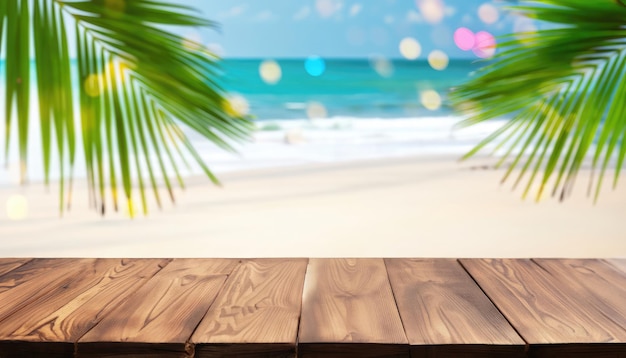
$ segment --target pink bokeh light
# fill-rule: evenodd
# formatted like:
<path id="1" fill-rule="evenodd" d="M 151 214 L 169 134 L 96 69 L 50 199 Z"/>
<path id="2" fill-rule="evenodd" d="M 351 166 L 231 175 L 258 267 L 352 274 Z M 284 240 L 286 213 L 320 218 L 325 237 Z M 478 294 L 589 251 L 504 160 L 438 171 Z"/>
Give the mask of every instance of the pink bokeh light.
<path id="1" fill-rule="evenodd" d="M 457 46 L 462 50 L 467 51 L 473 49 L 476 41 L 474 33 L 470 30 L 464 27 L 460 27 L 455 31 L 454 36 L 454 41 Z"/>
<path id="2" fill-rule="evenodd" d="M 459 49 L 466 51 L 472 51 L 477 56 L 483 58 L 490 58 L 496 53 L 496 41 L 494 36 L 490 33 L 486 31 L 480 31 L 475 34 L 469 29 L 464 27 L 460 27 L 455 32 L 453 37 L 456 45 Z"/>
<path id="3" fill-rule="evenodd" d="M 475 44 L 473 49 L 472 49 L 475 55 L 482 58 L 488 58 L 492 57 L 495 53 L 496 49 L 496 42 L 494 36 L 488 32 L 484 31 L 481 31 L 475 34 Z"/>

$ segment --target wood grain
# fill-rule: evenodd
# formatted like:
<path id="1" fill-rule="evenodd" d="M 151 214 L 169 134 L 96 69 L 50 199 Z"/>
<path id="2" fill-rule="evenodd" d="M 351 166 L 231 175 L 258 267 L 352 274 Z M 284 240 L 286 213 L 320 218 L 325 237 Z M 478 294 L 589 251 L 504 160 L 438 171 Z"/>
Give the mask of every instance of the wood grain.
<path id="1" fill-rule="evenodd" d="M 585 297 L 578 297 L 575 291 L 530 260 L 460 260 L 467 270 L 508 320 L 528 343 L 531 350 L 535 346 L 547 347 L 548 353 L 562 356 L 570 344 L 613 343 L 626 342 L 626 331 L 591 305 L 586 304 Z"/>
<path id="2" fill-rule="evenodd" d="M 223 289 L 193 335 L 191 340 L 195 345 L 196 357 L 239 357 L 243 356 L 266 357 L 282 357 L 295 356 L 296 341 L 300 314 L 303 285 L 308 259 L 257 259 L 244 261 L 228 279 Z"/>
<path id="3" fill-rule="evenodd" d="M 507 357 L 524 356 L 525 343 L 457 261 L 452 259 L 386 259 L 385 261 L 393 291 L 411 349 L 412 356 L 445 357 L 451 356 L 476 357 L 492 356 Z"/>
<path id="4" fill-rule="evenodd" d="M 588 259 L 584 260 L 580 259 L 536 259 L 535 262 L 570 290 L 576 293 L 576 297 L 583 299 L 585 304 L 590 305 L 626 330 L 626 275 L 605 262 L 600 260 Z"/>
<path id="5" fill-rule="evenodd" d="M 299 355 L 303 357 L 343 357 L 347 356 L 374 357 L 407 357 L 409 353 L 408 343 L 389 283 L 383 259 L 310 259 L 305 281 L 299 339 Z"/>
<path id="6" fill-rule="evenodd" d="M 179 357 L 189 353 L 191 347 L 186 343 L 214 300 L 229 274 L 235 268 L 239 261 L 222 259 L 203 260 L 183 259 L 175 259 L 160 271 L 116 309 L 111 312 L 83 337 L 79 340 L 77 349 L 78 357 Z"/>
<path id="7" fill-rule="evenodd" d="M 170 260 L 106 259 L 99 259 L 82 272 L 76 272 L 71 282 L 61 287 L 55 287 L 45 295 L 40 297 L 5 319 L 0 326 L 0 341 L 11 341 L 13 345 L 17 342 L 26 342 L 39 343 L 28 345 L 33 350 L 29 352 L 22 350 L 30 356 L 37 356 L 36 352 L 43 351 L 47 356 L 54 350 L 39 347 L 52 347 L 51 342 L 65 342 L 70 344 L 73 352 L 73 344 L 109 312 L 167 264 Z M 0 342 L 0 350 L 11 350 L 10 346 L 3 346 Z"/>
<path id="8" fill-rule="evenodd" d="M 35 259 L 9 272 L 4 275 L 0 276 L 0 303 L 0 323 L 14 312 L 24 307 L 40 298 L 56 288 L 68 285 L 72 280 L 76 272 L 80 272 L 93 265 L 96 259 Z"/>
<path id="9" fill-rule="evenodd" d="M 542 259 L 529 260 L 373 259 L 310 259 L 277 259 L 226 260 L 217 259 L 0 259 L 0 338 L 0 358 L 27 357 L 291 357 L 498 357 L 626 357 L 626 273 L 624 260 L 564 260 Z M 509 325 L 529 343 L 525 345 Z"/>
<path id="10" fill-rule="evenodd" d="M 32 259 L 26 258 L 0 258 L 0 276 L 21 266 L 31 260 Z"/>
<path id="11" fill-rule="evenodd" d="M 624 273 L 626 273 L 626 259 L 611 259 L 607 261 L 609 263 Z"/>

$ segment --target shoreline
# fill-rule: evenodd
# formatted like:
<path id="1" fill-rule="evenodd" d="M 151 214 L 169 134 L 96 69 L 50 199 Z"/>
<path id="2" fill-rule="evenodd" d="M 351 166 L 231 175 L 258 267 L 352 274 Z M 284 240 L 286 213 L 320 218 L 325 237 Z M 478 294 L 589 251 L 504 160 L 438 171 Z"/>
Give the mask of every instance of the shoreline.
<path id="1" fill-rule="evenodd" d="M 270 124 L 275 128 L 271 130 L 257 130 L 250 142 L 233 144 L 238 153 L 229 153 L 217 147 L 195 133 L 188 133 L 190 139 L 211 170 L 220 175 L 234 171 L 244 171 L 252 169 L 306 165 L 313 163 L 327 163 L 415 156 L 448 155 L 461 155 L 467 152 L 483 138 L 501 125 L 499 121 L 461 130 L 455 130 L 454 126 L 462 118 L 453 116 L 441 117 L 378 119 L 347 118 L 343 117 L 311 120 L 307 119 L 295 120 L 270 120 L 257 122 L 260 127 Z M 0 189 L 18 183 L 20 167 L 15 140 L 11 148 L 7 168 L 0 168 Z M 43 170 L 43 158 L 39 155 L 41 148 L 37 140 L 29 143 L 29 178 L 32 183 L 42 182 L 44 177 Z M 182 176 L 187 177 L 202 174 L 202 169 L 187 155 L 191 168 L 187 170 L 183 161 L 175 156 L 176 163 L 182 170 Z M 77 154 L 75 169 L 76 179 L 84 179 L 85 165 L 80 149 Z M 59 177 L 58 160 L 53 154 L 50 174 L 52 179 Z M 36 123 L 30 129 L 31 133 L 36 139 L 38 130 Z M 166 167 L 171 171 L 171 164 L 166 161 Z M 0 125 L 0 136 L 4 135 Z M 77 149 L 82 144 L 77 141 Z"/>
<path id="2" fill-rule="evenodd" d="M 522 201 L 520 190 L 510 192 L 511 182 L 499 186 L 503 170 L 472 170 L 494 161 L 483 157 L 460 163 L 457 156 L 421 156 L 253 170 L 221 174 L 222 188 L 209 185 L 208 179 L 196 176 L 186 179 L 187 191 L 176 190 L 177 205 L 166 204 L 160 212 L 152 203 L 150 215 L 130 220 L 122 212 L 102 218 L 87 208 L 87 194 L 84 183 L 76 183 L 72 212 L 59 219 L 57 194 L 53 185 L 50 194 L 43 195 L 43 187 L 0 189 L 0 203 L 13 193 L 22 193 L 29 201 L 29 217 L 21 221 L 8 221 L 4 212 L 0 220 L 0 256 L 7 257 L 407 257 L 626 257 L 625 224 L 623 218 L 626 207 L 626 184 L 619 185 L 616 191 L 609 190 L 607 185 L 596 205 L 587 197 L 584 171 L 571 199 L 563 203 L 550 199 L 537 204 L 531 200 Z"/>

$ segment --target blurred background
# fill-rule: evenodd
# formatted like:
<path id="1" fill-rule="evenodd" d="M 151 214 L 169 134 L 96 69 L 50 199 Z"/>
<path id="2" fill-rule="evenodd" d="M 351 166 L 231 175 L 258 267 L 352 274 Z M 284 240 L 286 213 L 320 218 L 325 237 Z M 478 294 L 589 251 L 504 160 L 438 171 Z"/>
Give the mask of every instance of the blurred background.
<path id="1" fill-rule="evenodd" d="M 450 107 L 447 96 L 450 89 L 463 81 L 497 52 L 496 36 L 517 31 L 533 31 L 538 25 L 531 20 L 510 14 L 505 8 L 511 2 L 471 0 L 386 0 L 371 2 L 352 0 L 311 0 L 294 2 L 282 0 L 218 2 L 197 0 L 186 2 L 220 24 L 218 32 L 204 31 L 183 34 L 191 46 L 204 46 L 224 58 L 222 65 L 222 84 L 229 93 L 233 112 L 250 114 L 256 119 L 259 132 L 255 135 L 253 147 L 240 147 L 241 156 L 235 159 L 206 147 L 202 151 L 214 153 L 207 159 L 218 172 L 248 167 L 270 166 L 392 157 L 426 154 L 462 154 L 502 123 L 497 122 L 466 130 L 456 130 L 454 126 L 462 119 Z"/>
<path id="2" fill-rule="evenodd" d="M 258 168 L 420 155 L 462 155 L 504 122 L 499 121 L 461 130 L 454 127 L 463 117 L 451 109 L 447 96 L 450 89 L 464 81 L 498 51 L 495 37 L 508 33 L 533 31 L 542 25 L 513 14 L 505 8 L 513 2 L 474 0 L 384 0 L 367 2 L 356 0 L 308 0 L 295 2 L 289 0 L 237 1 L 174 0 L 180 4 L 197 9 L 201 16 L 216 22 L 216 29 L 172 30 L 183 36 L 185 46 L 194 51 L 208 50 L 221 57 L 217 80 L 229 96 L 228 108 L 235 114 L 246 114 L 255 118 L 258 131 L 249 143 L 236 143 L 238 154 L 226 153 L 193 133 L 188 133 L 203 158 L 216 173 Z M 18 183 L 20 170 L 16 143 L 12 143 L 5 174 L 0 176 L 0 186 Z M 28 176 L 31 183 L 43 180 L 43 165 L 41 155 L 31 155 Z M 41 153 L 40 141 L 34 140 L 30 143 L 29 153 Z M 38 118 L 32 118 L 31 130 L 35 139 L 39 137 Z M 85 171 L 82 158 L 78 158 L 75 174 L 80 178 Z M 202 174 L 201 168 L 192 165 L 189 175 Z M 57 166 L 52 164 L 51 178 L 58 178 Z M 31 113 L 35 116 L 38 103 L 33 99 Z M 74 38 L 73 27 L 68 27 L 69 39 Z M 112 6 L 123 0 L 108 0 Z M 3 73 L 4 62 L 0 60 L 0 69 Z"/>
<path id="3" fill-rule="evenodd" d="M 218 65 L 219 83 L 228 94 L 228 111 L 253 116 L 257 130 L 249 142 L 236 144 L 237 153 L 227 153 L 193 133 L 187 133 L 205 161 L 224 183 L 223 189 L 209 185 L 205 175 L 187 179 L 186 191 L 177 190 L 176 209 L 169 203 L 159 212 L 152 201 L 150 215 L 130 221 L 128 209 L 108 213 L 102 221 L 89 206 L 82 158 L 77 158 L 72 211 L 59 220 L 57 194 L 41 185 L 19 186 L 18 151 L 13 147 L 6 170 L 0 172 L 0 204 L 6 204 L 6 214 L 0 217 L 3 256 L 268 257 L 272 256 L 341 257 L 383 256 L 488 257 L 601 257 L 623 255 L 626 250 L 623 221 L 626 187 L 622 186 L 595 206 L 584 196 L 585 187 L 567 203 L 522 201 L 519 193 L 497 185 L 505 171 L 492 169 L 493 159 L 479 158 L 459 165 L 458 159 L 508 119 L 502 118 L 461 130 L 457 125 L 464 117 L 449 106 L 448 93 L 498 53 L 499 35 L 531 32 L 546 26 L 510 12 L 505 7 L 514 2 L 475 0 L 177 0 L 180 4 L 199 9 L 203 16 L 219 23 L 217 30 L 178 31 L 189 50 L 209 50 L 222 58 Z M 28 172 L 31 184 L 43 180 L 40 141 L 32 140 Z M 186 176 L 202 175 L 201 169 L 192 165 Z M 36 133 L 38 121 L 34 118 L 30 130 Z"/>

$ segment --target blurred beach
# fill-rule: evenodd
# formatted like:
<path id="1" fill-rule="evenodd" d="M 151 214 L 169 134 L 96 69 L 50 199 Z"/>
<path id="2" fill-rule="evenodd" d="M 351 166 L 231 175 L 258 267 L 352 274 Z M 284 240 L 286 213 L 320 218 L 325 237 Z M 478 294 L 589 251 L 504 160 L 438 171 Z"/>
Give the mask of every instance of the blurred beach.
<path id="1" fill-rule="evenodd" d="M 204 177 L 189 177 L 187 190 L 176 190 L 177 205 L 166 204 L 161 211 L 152 202 L 149 216 L 130 219 L 126 209 L 101 217 L 88 207 L 86 183 L 76 182 L 72 210 L 59 218 L 56 186 L 46 190 L 40 185 L 0 189 L 0 202 L 4 203 L 14 194 L 24 195 L 28 203 L 28 216 L 22 220 L 8 220 L 4 215 L 0 220 L 0 255 L 4 257 L 22 256 L 37 257 L 382 257 L 626 257 L 626 222 L 622 219 L 626 209 L 626 186 L 622 185 L 612 192 L 607 185 L 596 205 L 586 196 L 585 170 L 572 197 L 562 204 L 550 197 L 536 204 L 532 199 L 522 201 L 520 190 L 510 191 L 511 183 L 499 186 L 503 171 L 484 168 L 494 160 L 483 158 L 459 164 L 456 156 L 441 155 L 287 166 L 279 168 L 236 171 L 220 175 L 224 185 L 220 188 L 211 186 Z"/>
<path id="2" fill-rule="evenodd" d="M 4 206 L 0 221 L 0 256 L 189 257 L 355 256 L 470 257 L 626 257 L 625 224 L 622 218 L 626 210 L 626 188 L 623 184 L 615 191 L 605 190 L 596 206 L 586 195 L 585 171 L 571 199 L 563 203 L 547 198 L 537 205 L 532 198 L 522 201 L 521 190 L 511 192 L 511 183 L 498 185 L 505 171 L 490 169 L 495 160 L 483 157 L 460 163 L 460 157 L 505 122 L 506 118 L 463 129 L 457 126 L 462 119 L 447 104 L 447 91 L 467 77 L 475 65 L 467 61 L 452 62 L 449 71 L 435 71 L 425 62 L 394 61 L 380 65 L 370 60 L 324 62 L 324 76 L 312 76 L 306 72 L 305 60 L 268 62 L 261 59 L 226 61 L 223 66 L 226 89 L 239 99 L 241 108 L 256 116 L 257 131 L 249 143 L 235 143 L 236 153 L 227 153 L 192 133 L 187 133 L 205 161 L 223 182 L 223 188 L 212 186 L 194 163 L 183 173 L 188 183 L 186 191 L 176 190 L 177 205 L 166 204 L 160 211 L 150 196 L 150 216 L 139 215 L 131 221 L 125 201 L 120 203 L 120 212 L 112 212 L 110 204 L 106 217 L 101 217 L 90 207 L 80 152 L 76 163 L 72 210 L 59 217 L 56 160 L 51 175 L 53 182 L 49 189 L 44 189 L 40 141 L 34 101 L 31 130 L 34 140 L 30 141 L 29 186 L 19 186 L 19 165 L 14 141 L 7 169 L 0 169 L 0 202 Z M 275 85 L 268 85 L 262 66 L 279 66 L 283 80 Z"/>

